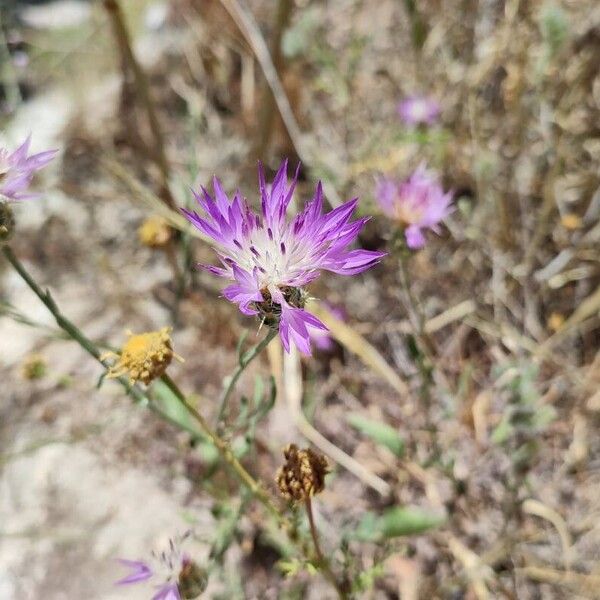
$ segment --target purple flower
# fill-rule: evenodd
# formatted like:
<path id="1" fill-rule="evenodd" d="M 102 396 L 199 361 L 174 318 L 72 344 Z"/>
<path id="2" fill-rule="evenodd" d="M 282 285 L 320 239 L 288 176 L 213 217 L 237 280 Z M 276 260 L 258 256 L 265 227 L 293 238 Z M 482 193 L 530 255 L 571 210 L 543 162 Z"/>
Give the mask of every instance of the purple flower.
<path id="1" fill-rule="evenodd" d="M 432 125 L 437 119 L 440 113 L 440 106 L 434 99 L 423 96 L 412 96 L 399 103 L 398 108 L 398 112 L 401 119 L 408 125 L 414 125 L 423 124 Z"/>
<path id="2" fill-rule="evenodd" d="M 320 271 L 325 270 L 344 275 L 352 275 L 362 272 L 380 261 L 385 253 L 360 249 L 348 250 L 348 246 L 355 240 L 368 218 L 363 218 L 351 223 L 350 219 L 358 200 L 352 200 L 323 215 L 323 193 L 320 181 L 311 201 L 294 217 L 288 218 L 287 211 L 297 182 L 298 170 L 290 184 L 287 178 L 287 161 L 283 161 L 271 185 L 266 184 L 263 169 L 259 166 L 259 185 L 261 196 L 261 214 L 252 210 L 238 192 L 230 200 L 223 190 L 219 179 L 213 178 L 214 198 L 202 187 L 202 194 L 194 195 L 206 214 L 203 218 L 195 212 L 183 210 L 188 219 L 202 232 L 213 239 L 222 266 L 203 266 L 214 274 L 234 282 L 222 291 L 227 299 L 237 304 L 241 312 L 247 315 L 259 315 L 268 326 L 278 329 L 283 346 L 288 353 L 292 341 L 303 354 L 310 354 L 310 333 L 315 330 L 327 330 L 321 321 L 303 309 L 307 297 L 303 287 L 320 276 Z"/>
<path id="3" fill-rule="evenodd" d="M 54 157 L 57 151 L 51 150 L 27 156 L 32 136 L 28 136 L 21 146 L 11 153 L 6 148 L 0 148 L 0 200 L 11 201 L 18 201 L 37 197 L 33 194 L 25 193 L 32 180 L 34 173 L 48 164 Z"/>
<path id="4" fill-rule="evenodd" d="M 384 213 L 401 224 L 405 229 L 406 242 L 409 248 L 416 249 L 423 247 L 426 241 L 422 229 L 430 229 L 439 234 L 438 224 L 454 209 L 450 206 L 452 199 L 452 192 L 445 193 L 435 174 L 427 169 L 425 165 L 421 164 L 407 181 L 399 184 L 392 179 L 384 178 L 378 182 L 376 192 L 377 199 Z"/>
<path id="5" fill-rule="evenodd" d="M 122 565 L 129 569 L 129 573 L 114 585 L 126 585 L 137 584 L 152 580 L 158 580 L 152 600 L 182 600 L 179 586 L 185 584 L 187 589 L 198 590 L 203 588 L 205 583 L 204 574 L 188 556 L 180 550 L 180 546 L 191 533 L 187 532 L 175 541 L 170 540 L 168 550 L 160 553 L 153 552 L 149 561 L 118 559 Z M 198 594 L 185 595 L 185 597 L 195 597 L 202 592 L 198 591 Z"/>

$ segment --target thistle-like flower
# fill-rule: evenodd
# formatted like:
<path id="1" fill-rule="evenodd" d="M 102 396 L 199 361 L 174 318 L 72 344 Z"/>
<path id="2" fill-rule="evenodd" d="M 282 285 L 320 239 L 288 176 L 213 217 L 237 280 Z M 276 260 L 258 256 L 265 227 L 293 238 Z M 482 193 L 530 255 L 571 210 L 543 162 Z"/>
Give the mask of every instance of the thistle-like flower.
<path id="1" fill-rule="evenodd" d="M 142 583 L 152 579 L 161 581 L 155 587 L 156 591 L 151 600 L 193 600 L 199 597 L 206 587 L 208 578 L 206 572 L 202 569 L 186 554 L 181 551 L 181 545 L 189 535 L 189 531 L 177 540 L 169 540 L 169 549 L 160 553 L 152 552 L 150 560 L 145 561 L 137 560 L 119 559 L 120 563 L 129 570 L 128 574 L 116 582 L 116 585 L 128 585 Z"/>
<path id="2" fill-rule="evenodd" d="M 46 166 L 54 157 L 57 151 L 53 150 L 46 151 L 28 156 L 31 136 L 26 139 L 14 152 L 10 153 L 8 149 L 0 147 L 0 201 L 14 202 L 33 198 L 37 196 L 26 191 L 32 180 L 35 172 Z"/>
<path id="3" fill-rule="evenodd" d="M 329 471 L 328 463 L 325 457 L 309 448 L 299 450 L 295 444 L 290 444 L 283 451 L 285 462 L 283 466 L 278 469 L 276 476 L 276 482 L 283 497 L 290 501 L 297 503 L 304 501 L 323 491 L 325 484 L 325 476 Z"/>
<path id="4" fill-rule="evenodd" d="M 429 97 L 421 96 L 411 96 L 400 102 L 397 109 L 400 117 L 407 125 L 413 126 L 423 124 L 432 125 L 437 119 L 441 111 L 440 106 L 435 100 Z"/>
<path id="5" fill-rule="evenodd" d="M 378 182 L 376 192 L 377 199 L 384 213 L 399 223 L 404 229 L 407 246 L 412 249 L 418 249 L 423 247 L 426 242 L 422 229 L 430 229 L 439 234 L 439 224 L 454 209 L 450 206 L 452 199 L 452 192 L 445 193 L 436 175 L 421 164 L 407 181 L 400 183 L 386 177 Z"/>
<path id="6" fill-rule="evenodd" d="M 287 178 L 287 161 L 283 161 L 270 187 L 266 184 L 263 170 L 259 167 L 259 185 L 261 196 L 261 215 L 254 212 L 238 192 L 230 200 L 223 190 L 219 180 L 214 178 L 214 199 L 203 187 L 202 194 L 194 195 L 207 216 L 202 217 L 195 212 L 183 210 L 188 219 L 203 233 L 213 239 L 222 266 L 203 266 L 214 274 L 234 282 L 223 290 L 224 297 L 238 305 L 241 312 L 247 315 L 259 315 L 267 326 L 278 329 L 284 349 L 289 352 L 291 341 L 305 354 L 310 354 L 310 330 L 327 328 L 316 317 L 303 309 L 307 296 L 303 287 L 319 277 L 321 269 L 344 275 L 352 275 L 362 272 L 380 261 L 385 253 L 360 249 L 348 250 L 348 245 L 355 240 L 368 218 L 349 222 L 358 200 L 352 200 L 326 214 L 322 214 L 323 204 L 322 185 L 318 183 L 313 198 L 299 214 L 288 220 L 287 213 L 297 181 L 298 171 L 290 184 Z"/>
<path id="7" fill-rule="evenodd" d="M 123 346 L 120 355 L 110 352 L 105 353 L 101 358 L 117 357 L 117 361 L 109 370 L 108 375 L 109 379 L 127 374 L 132 384 L 141 381 L 146 384 L 163 375 L 174 357 L 181 361 L 184 360 L 174 353 L 170 336 L 171 328 L 164 326 L 161 330 L 134 335 L 129 332 L 129 337 Z"/>

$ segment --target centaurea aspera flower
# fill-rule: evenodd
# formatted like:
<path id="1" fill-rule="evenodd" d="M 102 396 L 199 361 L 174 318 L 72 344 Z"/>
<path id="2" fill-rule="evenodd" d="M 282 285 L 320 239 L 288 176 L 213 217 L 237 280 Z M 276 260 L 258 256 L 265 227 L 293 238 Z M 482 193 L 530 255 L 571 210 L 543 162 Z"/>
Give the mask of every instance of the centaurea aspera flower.
<path id="1" fill-rule="evenodd" d="M 376 193 L 377 200 L 385 214 L 399 223 L 404 229 L 407 246 L 412 249 L 422 248 L 426 242 L 422 229 L 430 229 L 439 234 L 439 223 L 453 210 L 451 206 L 452 192 L 445 193 L 436 175 L 422 163 L 415 171 L 407 181 L 400 183 L 388 178 L 384 178 L 378 182 Z"/>
<path id="2" fill-rule="evenodd" d="M 189 536 L 189 532 L 182 536 L 176 541 L 170 540 L 168 550 L 158 554 L 153 552 L 150 561 L 119 559 L 120 563 L 130 571 L 126 576 L 116 582 L 116 585 L 128 585 L 141 583 L 152 580 L 161 580 L 155 587 L 155 592 L 151 600 L 192 600 L 200 596 L 206 587 L 207 581 L 206 573 L 197 566 L 180 548 L 180 544 Z"/>
<path id="3" fill-rule="evenodd" d="M 0 201 L 14 202 L 34 198 L 35 194 L 27 193 L 27 189 L 32 181 L 35 172 L 46 166 L 56 155 L 57 150 L 50 150 L 28 156 L 31 139 L 29 135 L 26 140 L 15 150 L 11 153 L 8 149 L 0 147 Z"/>
<path id="4" fill-rule="evenodd" d="M 408 125 L 412 126 L 422 124 L 432 125 L 437 119 L 440 113 L 440 105 L 433 98 L 422 96 L 411 96 L 400 102 L 398 106 L 398 113 L 401 119 Z"/>
<path id="5" fill-rule="evenodd" d="M 195 212 L 183 210 L 187 217 L 198 229 L 213 240 L 222 266 L 204 266 L 214 274 L 234 282 L 222 291 L 227 299 L 237 304 L 241 312 L 247 315 L 259 315 L 268 326 L 278 329 L 284 349 L 289 352 L 292 341 L 303 354 L 310 354 L 310 331 L 316 329 L 326 330 L 325 325 L 313 315 L 303 309 L 307 297 L 303 287 L 318 278 L 322 269 L 343 275 L 354 275 L 371 267 L 383 257 L 385 253 L 360 249 L 348 250 L 349 244 L 355 240 L 368 218 L 349 221 L 358 201 L 352 200 L 323 215 L 323 191 L 319 181 L 313 199 L 294 217 L 288 218 L 287 213 L 297 181 L 298 169 L 290 184 L 287 177 L 287 161 L 283 161 L 271 185 L 267 186 L 262 168 L 259 168 L 259 185 L 261 197 L 261 213 L 254 212 L 238 192 L 229 200 L 218 179 L 214 178 L 214 199 L 203 187 L 202 194 L 195 194 L 196 199 L 206 214 L 203 218 Z"/>

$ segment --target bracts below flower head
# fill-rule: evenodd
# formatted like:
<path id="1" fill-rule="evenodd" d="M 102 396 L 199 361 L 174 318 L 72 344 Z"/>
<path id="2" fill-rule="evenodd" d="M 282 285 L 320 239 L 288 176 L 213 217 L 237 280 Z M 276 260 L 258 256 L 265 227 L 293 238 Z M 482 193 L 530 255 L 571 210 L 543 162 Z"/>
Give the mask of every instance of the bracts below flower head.
<path id="1" fill-rule="evenodd" d="M 355 240 L 368 218 L 350 221 L 358 200 L 352 200 L 323 215 L 323 191 L 319 181 L 312 199 L 301 212 L 290 218 L 287 213 L 297 181 L 298 169 L 290 184 L 287 177 L 287 161 L 283 161 L 271 185 L 266 184 L 263 169 L 259 166 L 260 213 L 253 211 L 237 191 L 231 200 L 225 193 L 218 178 L 213 179 L 214 197 L 205 190 L 194 196 L 206 215 L 200 216 L 197 212 L 182 210 L 187 218 L 201 231 L 213 240 L 221 266 L 203 265 L 209 272 L 234 282 L 222 291 L 227 299 L 237 304 L 241 312 L 247 315 L 258 315 L 268 326 L 278 329 L 283 346 L 288 353 L 292 342 L 303 354 L 310 354 L 310 331 L 327 329 L 318 319 L 304 309 L 307 296 L 304 287 L 319 277 L 323 270 L 345 275 L 352 275 L 362 272 L 380 261 L 384 253 L 359 249 L 349 250 L 348 246 Z"/>

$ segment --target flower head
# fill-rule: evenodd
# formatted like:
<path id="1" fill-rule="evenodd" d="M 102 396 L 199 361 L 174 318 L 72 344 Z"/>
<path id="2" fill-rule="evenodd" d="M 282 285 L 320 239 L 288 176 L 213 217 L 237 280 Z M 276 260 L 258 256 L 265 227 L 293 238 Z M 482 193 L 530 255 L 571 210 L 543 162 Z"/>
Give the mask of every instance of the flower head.
<path id="1" fill-rule="evenodd" d="M 439 234 L 439 224 L 451 211 L 452 192 L 445 193 L 435 174 L 427 169 L 422 163 L 406 182 L 398 183 L 391 179 L 384 178 L 378 182 L 376 193 L 377 199 L 384 213 L 401 224 L 404 228 L 407 246 L 412 249 L 422 248 L 426 242 L 422 229 L 430 229 Z"/>
<path id="2" fill-rule="evenodd" d="M 325 476 L 329 471 L 328 463 L 325 457 L 309 448 L 299 450 L 295 444 L 290 444 L 283 451 L 285 462 L 283 466 L 279 468 L 276 477 L 276 482 L 283 497 L 294 502 L 302 502 L 323 491 L 325 484 Z"/>
<path id="3" fill-rule="evenodd" d="M 48 164 L 54 157 L 57 151 L 51 150 L 28 156 L 31 135 L 11 154 L 8 149 L 0 147 L 0 200 L 12 202 L 34 198 L 35 195 L 26 192 L 33 178 L 34 173 Z"/>
<path id="4" fill-rule="evenodd" d="M 128 585 L 142 583 L 152 579 L 161 581 L 155 587 L 156 591 L 151 600 L 192 600 L 198 598 L 206 588 L 207 580 L 207 575 L 188 555 L 182 552 L 180 547 L 183 541 L 189 536 L 188 532 L 175 541 L 170 539 L 168 550 L 160 553 L 152 552 L 150 559 L 146 561 L 136 560 L 119 559 L 120 563 L 129 570 L 128 574 L 116 582 L 116 585 Z"/>
<path id="5" fill-rule="evenodd" d="M 119 377 L 128 373 L 132 384 L 138 381 L 148 384 L 153 380 L 163 375 L 174 356 L 182 360 L 174 354 L 170 336 L 171 328 L 164 327 L 157 331 L 134 335 L 130 333 L 128 339 L 122 348 L 120 355 L 116 355 L 118 359 L 115 365 L 110 368 L 108 377 Z M 115 353 L 109 352 L 101 358 L 107 358 Z"/>
<path id="6" fill-rule="evenodd" d="M 214 179 L 214 199 L 203 187 L 202 194 L 194 194 L 205 213 L 203 217 L 194 212 L 183 210 L 187 217 L 198 229 L 213 240 L 222 266 L 205 266 L 211 273 L 234 282 L 223 291 L 225 297 L 238 305 L 241 312 L 248 315 L 259 315 L 268 326 L 278 328 L 284 349 L 289 352 L 291 341 L 305 354 L 310 354 L 310 330 L 327 328 L 315 317 L 303 309 L 307 296 L 303 288 L 318 277 L 323 269 L 343 275 L 355 275 L 378 263 L 385 253 L 358 249 L 348 250 L 349 244 L 354 241 L 368 218 L 363 218 L 351 223 L 350 219 L 358 200 L 352 200 L 323 215 L 323 191 L 319 181 L 313 198 L 300 213 L 289 219 L 287 213 L 297 181 L 298 171 L 290 184 L 287 178 L 287 161 L 283 161 L 270 187 L 266 184 L 263 170 L 259 167 L 259 185 L 261 197 L 261 210 L 259 214 L 252 210 L 238 192 L 230 199 L 223 190 L 219 179 Z"/>
<path id="7" fill-rule="evenodd" d="M 150 248 L 163 248 L 170 242 L 172 235 L 172 230 L 166 219 L 158 215 L 152 215 L 144 220 L 138 229 L 138 237 L 141 243 Z"/>
<path id="8" fill-rule="evenodd" d="M 421 96 L 411 96 L 399 103 L 397 111 L 400 117 L 406 124 L 412 126 L 420 124 L 432 125 L 437 119 L 440 113 L 440 106 L 435 100 L 429 97 Z"/>

